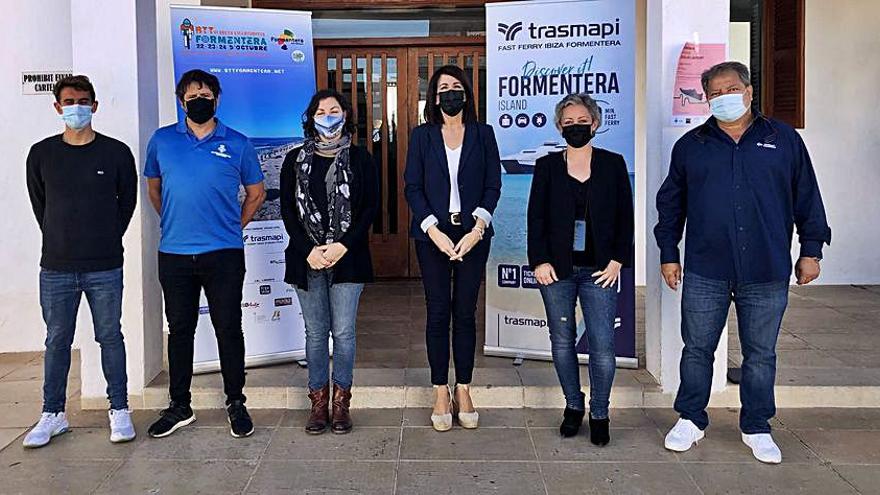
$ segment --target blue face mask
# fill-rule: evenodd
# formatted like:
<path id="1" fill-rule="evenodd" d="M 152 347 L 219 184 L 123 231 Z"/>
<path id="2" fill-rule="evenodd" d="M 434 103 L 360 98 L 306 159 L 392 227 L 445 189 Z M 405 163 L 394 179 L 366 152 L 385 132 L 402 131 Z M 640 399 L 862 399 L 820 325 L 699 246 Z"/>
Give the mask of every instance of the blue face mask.
<path id="1" fill-rule="evenodd" d="M 709 101 L 712 114 L 718 120 L 724 122 L 731 122 L 735 121 L 744 115 L 748 110 L 744 103 L 743 94 L 739 93 L 733 93 L 715 97 Z"/>
<path id="2" fill-rule="evenodd" d="M 327 138 L 334 138 L 339 135 L 345 122 L 345 117 L 341 114 L 337 115 L 326 115 L 315 118 L 315 128 L 322 137 Z"/>
<path id="3" fill-rule="evenodd" d="M 92 105 L 69 105 L 62 107 L 62 113 L 61 117 L 67 127 L 73 130 L 80 130 L 87 126 L 92 120 Z"/>

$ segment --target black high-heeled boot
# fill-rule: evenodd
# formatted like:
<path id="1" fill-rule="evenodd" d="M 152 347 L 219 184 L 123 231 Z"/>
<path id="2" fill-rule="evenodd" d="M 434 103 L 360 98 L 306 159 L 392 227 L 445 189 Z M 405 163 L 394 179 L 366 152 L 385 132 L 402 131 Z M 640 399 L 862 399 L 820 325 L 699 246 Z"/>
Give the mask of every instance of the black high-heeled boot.
<path id="1" fill-rule="evenodd" d="M 610 441 L 610 418 L 598 419 L 594 419 L 591 415 L 589 419 L 590 435 L 590 440 L 594 445 L 601 446 L 607 445 Z"/>
<path id="2" fill-rule="evenodd" d="M 566 407 L 563 414 L 563 421 L 560 427 L 560 434 L 564 437 L 568 438 L 577 435 L 582 424 L 585 413 L 583 410 L 576 410 Z"/>

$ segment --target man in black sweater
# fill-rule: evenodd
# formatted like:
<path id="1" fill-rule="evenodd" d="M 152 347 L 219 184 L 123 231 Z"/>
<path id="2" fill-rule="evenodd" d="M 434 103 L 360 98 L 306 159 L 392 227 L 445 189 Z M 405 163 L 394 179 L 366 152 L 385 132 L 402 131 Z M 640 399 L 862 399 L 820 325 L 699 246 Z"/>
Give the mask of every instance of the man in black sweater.
<path id="1" fill-rule="evenodd" d="M 64 133 L 47 138 L 32 146 L 27 159 L 27 186 L 34 213 L 42 232 L 42 252 L 40 278 L 40 301 L 47 332 L 44 368 L 43 411 L 38 423 L 23 440 L 24 447 L 42 447 L 53 437 L 69 430 L 65 413 L 66 389 L 78 308 L 84 292 L 91 310 L 96 339 L 100 345 L 103 371 L 110 405 L 111 443 L 131 441 L 136 436 L 128 408 L 125 346 L 120 326 L 123 282 L 123 254 L 122 237 L 130 222 L 136 205 L 137 183 L 135 160 L 129 148 L 122 142 L 95 132 L 91 126 L 91 117 L 98 107 L 93 85 L 86 76 L 68 76 L 57 83 L 54 90 L 55 108 L 65 125 Z"/>

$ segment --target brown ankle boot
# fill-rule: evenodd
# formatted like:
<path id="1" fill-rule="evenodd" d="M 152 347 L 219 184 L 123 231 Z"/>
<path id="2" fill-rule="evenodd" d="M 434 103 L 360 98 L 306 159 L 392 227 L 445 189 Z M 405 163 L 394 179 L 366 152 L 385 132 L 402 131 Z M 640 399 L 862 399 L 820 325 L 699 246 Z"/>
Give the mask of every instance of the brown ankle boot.
<path id="1" fill-rule="evenodd" d="M 349 411 L 350 407 L 351 392 L 334 384 L 334 388 L 332 406 L 332 433 L 341 434 L 349 433 L 353 426 Z"/>
<path id="2" fill-rule="evenodd" d="M 330 419 L 328 407 L 330 398 L 330 389 L 328 384 L 320 389 L 311 391 L 308 395 L 311 402 L 311 412 L 305 427 L 306 433 L 315 435 L 323 433 L 327 429 Z"/>

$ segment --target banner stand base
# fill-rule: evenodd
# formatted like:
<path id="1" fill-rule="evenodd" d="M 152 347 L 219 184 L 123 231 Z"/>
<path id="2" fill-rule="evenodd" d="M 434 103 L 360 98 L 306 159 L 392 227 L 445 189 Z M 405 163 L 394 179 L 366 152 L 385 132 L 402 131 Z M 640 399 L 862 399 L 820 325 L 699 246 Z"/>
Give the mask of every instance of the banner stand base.
<path id="1" fill-rule="evenodd" d="M 548 361 L 552 361 L 552 355 L 550 351 L 528 350 L 499 347 L 484 345 L 483 350 L 484 355 L 499 357 L 511 357 L 517 360 L 522 358 Z M 616 357 L 616 363 L 618 368 L 634 369 L 638 369 L 638 359 L 627 357 Z M 584 354 L 578 354 L 578 360 L 580 364 L 587 364 L 589 361 L 589 356 Z"/>
<path id="2" fill-rule="evenodd" d="M 247 356 L 245 359 L 245 368 L 250 368 L 277 364 L 294 362 L 305 359 L 305 350 L 294 351 L 266 354 L 254 356 Z M 206 361 L 193 364 L 193 374 L 202 374 L 220 371 L 220 360 L 214 361 Z"/>

